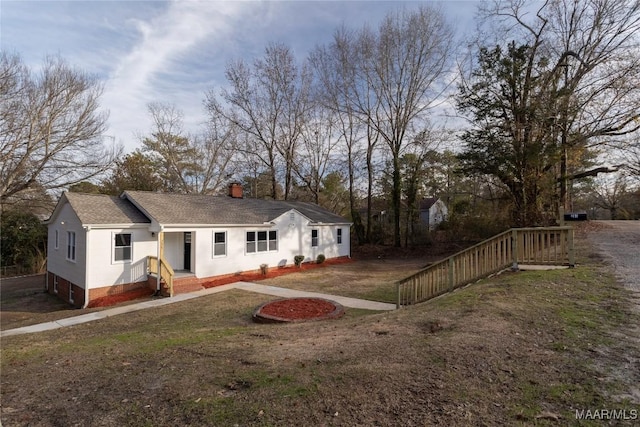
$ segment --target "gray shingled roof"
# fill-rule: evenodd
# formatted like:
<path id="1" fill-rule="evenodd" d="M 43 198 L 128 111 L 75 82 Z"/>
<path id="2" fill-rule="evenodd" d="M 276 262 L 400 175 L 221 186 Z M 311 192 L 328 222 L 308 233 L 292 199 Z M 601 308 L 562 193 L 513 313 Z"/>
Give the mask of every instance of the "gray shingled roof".
<path id="1" fill-rule="evenodd" d="M 429 209 L 437 202 L 438 198 L 433 197 L 431 198 L 426 198 L 421 201 L 420 205 L 420 209 L 423 210 L 427 210 Z"/>
<path id="2" fill-rule="evenodd" d="M 271 221 L 292 209 L 296 210 L 314 222 L 329 223 L 347 223 L 347 220 L 329 211 L 314 204 L 302 202 L 234 198 L 227 196 L 217 196 L 193 194 L 180 194 L 137 191 L 126 191 L 122 196 L 129 199 L 161 224 L 260 224 Z"/>
<path id="3" fill-rule="evenodd" d="M 78 216 L 82 224 L 121 224 L 150 223 L 150 220 L 129 201 L 118 197 L 99 194 L 89 194 L 68 192 L 64 194 L 71 206 Z"/>

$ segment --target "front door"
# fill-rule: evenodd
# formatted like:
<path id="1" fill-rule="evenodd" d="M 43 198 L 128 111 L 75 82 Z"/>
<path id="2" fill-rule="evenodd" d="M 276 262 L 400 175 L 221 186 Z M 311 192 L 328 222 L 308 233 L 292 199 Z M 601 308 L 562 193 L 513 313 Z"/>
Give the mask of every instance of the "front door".
<path id="1" fill-rule="evenodd" d="M 185 232 L 184 235 L 184 270 L 190 271 L 191 269 L 191 232 Z"/>

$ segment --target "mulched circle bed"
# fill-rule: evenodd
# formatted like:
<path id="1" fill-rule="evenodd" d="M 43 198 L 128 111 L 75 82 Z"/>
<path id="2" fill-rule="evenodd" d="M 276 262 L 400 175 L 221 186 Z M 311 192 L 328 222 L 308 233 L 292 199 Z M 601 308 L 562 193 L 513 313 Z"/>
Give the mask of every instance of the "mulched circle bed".
<path id="1" fill-rule="evenodd" d="M 268 302 L 260 306 L 254 311 L 253 320 L 258 323 L 277 323 L 296 322 L 312 320 L 320 320 L 335 319 L 344 315 L 344 309 L 342 305 L 336 302 L 320 298 L 306 298 L 294 298 L 284 299 Z"/>

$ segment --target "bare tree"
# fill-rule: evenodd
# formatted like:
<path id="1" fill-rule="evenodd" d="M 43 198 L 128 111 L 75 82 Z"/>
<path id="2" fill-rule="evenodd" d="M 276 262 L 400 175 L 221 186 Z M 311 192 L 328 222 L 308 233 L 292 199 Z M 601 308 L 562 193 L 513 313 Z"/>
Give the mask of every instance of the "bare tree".
<path id="1" fill-rule="evenodd" d="M 631 181 L 635 181 L 640 183 L 640 132 L 636 132 L 622 136 L 620 141 L 621 149 L 616 153 L 611 153 L 612 155 L 608 158 L 610 164 L 615 164 L 617 169 L 625 171 Z M 638 118 L 638 122 L 640 123 L 640 118 Z"/>
<path id="2" fill-rule="evenodd" d="M 304 124 L 301 134 L 301 143 L 298 149 L 298 160 L 294 165 L 294 169 L 297 175 L 311 193 L 316 204 L 321 203 L 319 198 L 323 181 L 328 172 L 332 162 L 332 156 L 334 149 L 338 142 L 336 127 L 336 118 L 332 111 L 318 106 L 309 115 L 308 121 Z"/>
<path id="3" fill-rule="evenodd" d="M 193 135 L 185 133 L 183 126 L 183 113 L 173 105 L 158 103 L 152 103 L 147 107 L 155 125 L 150 136 L 142 138 L 143 150 L 150 154 L 162 172 L 165 190 L 184 193 L 193 193 L 212 194 L 220 191 L 226 182 L 227 176 L 233 173 L 234 167 L 232 160 L 234 155 L 233 147 L 236 142 L 236 130 L 234 125 L 222 117 L 214 116 L 209 118 L 204 133 L 200 135 Z"/>
<path id="4" fill-rule="evenodd" d="M 585 171 L 585 153 L 591 151 L 592 155 L 620 147 L 620 138 L 640 130 L 640 114 L 637 107 L 640 102 L 640 4 L 637 0 L 588 0 L 584 1 L 548 0 L 535 9 L 521 0 L 493 1 L 481 11 L 492 27 L 499 29 L 501 38 L 513 39 L 528 47 L 530 69 L 537 71 L 530 76 L 540 90 L 536 98 L 538 112 L 527 125 L 528 129 L 537 128 L 556 144 L 556 167 L 551 170 L 557 174 L 560 185 L 557 198 L 560 210 L 568 207 L 567 184 L 572 178 L 594 176 L 603 171 L 601 167 Z"/>
<path id="5" fill-rule="evenodd" d="M 438 134 L 429 123 L 424 130 L 418 133 L 413 139 L 410 144 L 406 144 L 400 159 L 401 171 L 403 182 L 403 192 L 405 197 L 406 207 L 405 232 L 405 247 L 414 242 L 415 234 L 419 217 L 419 204 L 420 196 L 424 196 L 423 189 L 427 181 L 428 168 L 433 166 L 433 162 L 436 156 L 437 140 Z"/>
<path id="6" fill-rule="evenodd" d="M 69 65 L 60 57 L 47 57 L 39 74 L 35 74 L 23 64 L 19 56 L 1 52 L 0 57 L 0 205 L 4 205 L 12 199 L 16 199 L 34 189 L 54 190 L 64 188 L 99 175 L 108 169 L 121 151 L 118 147 L 105 147 L 103 135 L 106 127 L 107 114 L 100 111 L 99 102 L 103 87 L 95 78 Z"/>
<path id="7" fill-rule="evenodd" d="M 363 30 L 360 37 L 360 49 L 367 53 L 362 70 L 366 86 L 372 90 L 375 100 L 373 112 L 370 103 L 359 105 L 361 112 L 369 118 L 368 124 L 376 131 L 387 145 L 390 151 L 393 171 L 392 204 L 394 212 L 394 246 L 401 246 L 400 226 L 401 188 L 400 159 L 405 138 L 417 121 L 425 118 L 425 114 L 434 106 L 442 93 L 444 79 L 451 63 L 451 54 L 453 47 L 453 32 L 441 12 L 429 7 L 422 7 L 415 12 L 402 11 L 390 14 L 383 20 L 376 35 Z"/>
<path id="8" fill-rule="evenodd" d="M 255 61 L 252 68 L 242 60 L 230 63 L 226 71 L 226 76 L 231 88 L 222 92 L 222 97 L 230 108 L 225 108 L 217 99 L 216 95 L 211 90 L 207 95 L 206 104 L 211 114 L 221 116 L 229 120 L 250 137 L 244 149 L 259 158 L 271 174 L 272 186 L 271 198 L 278 198 L 277 184 L 279 158 L 283 162 L 284 172 L 284 198 L 287 199 L 293 183 L 293 175 L 296 149 L 308 107 L 309 73 L 306 66 L 298 67 L 292 52 L 287 46 L 280 44 L 269 44 L 266 49 L 264 57 Z"/>
<path id="9" fill-rule="evenodd" d="M 615 176 L 601 177 L 594 179 L 595 206 L 608 210 L 612 220 L 619 219 L 619 211 L 622 206 L 624 198 L 627 194 L 627 177 L 623 174 L 618 174 Z"/>
<path id="10" fill-rule="evenodd" d="M 198 154 L 190 137 L 183 132 L 183 113 L 174 105 L 158 103 L 149 103 L 148 111 L 153 121 L 153 128 L 150 136 L 142 137 L 143 151 L 151 154 L 162 171 L 161 175 L 165 182 L 164 186 L 166 190 L 173 192 L 190 193 L 195 191 L 197 186 L 192 179 L 200 172 L 196 161 Z"/>
<path id="11" fill-rule="evenodd" d="M 367 196 L 367 230 L 364 228 L 359 210 L 359 206 L 355 182 L 357 173 L 362 163 L 362 144 L 366 121 L 356 111 L 355 107 L 358 96 L 356 89 L 359 50 L 356 45 L 357 39 L 356 34 L 342 27 L 335 32 L 333 40 L 328 46 L 318 46 L 311 54 L 309 58 L 316 75 L 316 89 L 314 99 L 324 107 L 334 113 L 339 133 L 346 155 L 350 212 L 357 240 L 360 245 L 370 240 L 371 218 L 371 205 L 373 173 L 371 158 L 377 140 L 368 139 L 367 154 L 368 189 Z"/>
<path id="12" fill-rule="evenodd" d="M 228 177 L 234 174 L 237 170 L 237 166 L 234 160 L 236 156 L 234 149 L 238 143 L 237 138 L 237 128 L 229 121 L 222 117 L 209 117 L 206 132 L 202 137 L 195 138 L 194 145 L 197 155 L 196 161 L 199 166 L 198 171 L 200 176 L 198 184 L 198 191 L 205 194 L 214 194 L 220 191 L 225 185 Z"/>
<path id="13" fill-rule="evenodd" d="M 378 29 L 374 31 L 366 27 L 357 32 L 351 32 L 342 28 L 335 32 L 333 42 L 327 47 L 317 48 L 310 58 L 318 72 L 325 91 L 324 104 L 337 111 L 342 122 L 349 160 L 352 213 L 358 234 L 359 214 L 354 206 L 354 166 L 355 142 L 363 140 L 367 143 L 364 153 L 367 173 L 367 229 L 361 241 L 368 241 L 371 236 L 371 204 L 375 177 L 374 158 L 379 142 L 384 141 L 389 151 L 393 167 L 392 205 L 394 212 L 394 244 L 400 246 L 400 226 L 401 178 L 399 161 L 406 136 L 417 123 L 426 118 L 426 114 L 441 94 L 439 83 L 448 70 L 453 35 L 442 14 L 432 8 L 424 7 L 414 12 L 399 12 L 388 15 Z"/>

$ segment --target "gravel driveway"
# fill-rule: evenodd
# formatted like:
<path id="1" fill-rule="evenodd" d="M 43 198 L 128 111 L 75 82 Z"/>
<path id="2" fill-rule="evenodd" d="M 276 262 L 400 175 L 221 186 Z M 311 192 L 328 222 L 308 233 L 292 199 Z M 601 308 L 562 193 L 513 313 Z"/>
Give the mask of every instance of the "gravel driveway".
<path id="1" fill-rule="evenodd" d="M 600 254 L 606 258 L 611 263 L 618 278 L 626 287 L 636 292 L 640 292 L 640 221 L 597 221 L 605 226 L 600 229 L 588 234 L 589 239 L 595 246 Z"/>
<path id="2" fill-rule="evenodd" d="M 631 299 L 636 311 L 640 313 L 640 221 L 597 221 L 605 226 L 589 233 L 588 238 L 599 252 L 612 266 L 618 279 L 627 288 L 633 291 L 635 296 Z M 640 326 L 636 322 L 631 322 L 624 327 L 617 331 L 618 345 L 607 357 L 612 364 L 618 367 L 613 372 L 603 373 L 603 377 L 607 377 L 614 381 L 630 385 L 627 389 L 623 389 L 618 398 L 640 404 Z"/>

